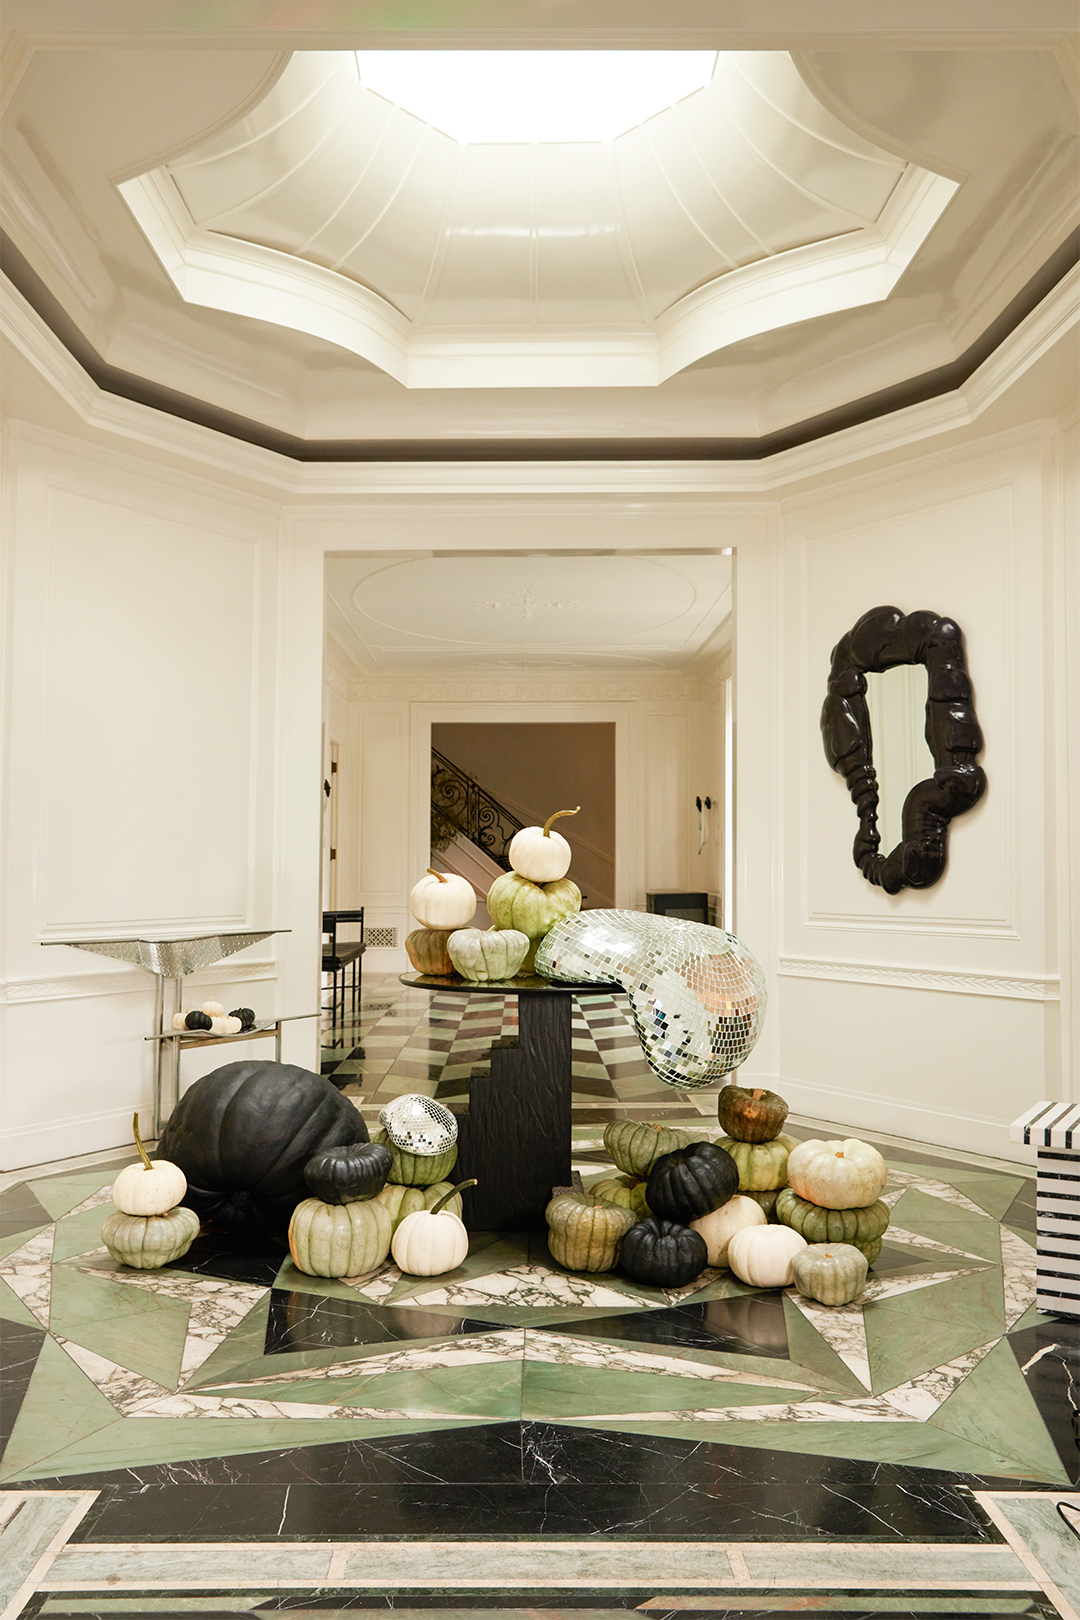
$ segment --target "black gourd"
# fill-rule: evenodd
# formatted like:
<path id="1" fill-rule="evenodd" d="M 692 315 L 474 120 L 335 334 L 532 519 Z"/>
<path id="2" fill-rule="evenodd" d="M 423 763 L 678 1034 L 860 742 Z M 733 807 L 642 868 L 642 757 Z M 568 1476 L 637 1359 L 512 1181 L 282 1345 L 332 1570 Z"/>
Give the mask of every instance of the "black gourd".
<path id="1" fill-rule="evenodd" d="M 309 1193 L 303 1170 L 313 1155 L 335 1147 L 367 1142 L 368 1130 L 356 1107 L 325 1078 L 298 1067 L 264 1061 L 230 1063 L 197 1080 L 180 1099 L 161 1134 L 157 1154 L 182 1168 L 189 1186 L 182 1202 L 219 1228 L 262 1232 L 285 1244 L 292 1211 Z"/>
<path id="2" fill-rule="evenodd" d="M 194 1010 L 187 1013 L 185 1017 L 185 1027 L 189 1030 L 209 1030 L 212 1026 L 212 1020 L 210 1016 L 200 1010 Z"/>
<path id="3" fill-rule="evenodd" d="M 251 1008 L 240 1007 L 232 1011 L 228 1016 L 239 1019 L 241 1024 L 241 1031 L 251 1029 L 257 1020 L 254 1012 Z"/>
<path id="4" fill-rule="evenodd" d="M 313 1156 L 304 1167 L 304 1178 L 313 1196 L 328 1204 L 344 1204 L 372 1199 L 383 1189 L 393 1164 L 393 1156 L 390 1149 L 380 1144 L 356 1143 L 326 1149 Z"/>
<path id="5" fill-rule="evenodd" d="M 643 1285 L 666 1289 L 683 1287 L 693 1281 L 706 1267 L 708 1256 L 707 1244 L 700 1234 L 679 1223 L 651 1217 L 634 1225 L 623 1239 L 620 1252 L 620 1268 L 629 1279 Z"/>
<path id="6" fill-rule="evenodd" d="M 723 1149 L 707 1141 L 700 1141 L 665 1155 L 656 1161 L 647 1181 L 646 1200 L 652 1213 L 668 1220 L 687 1224 L 721 1207 L 739 1190 L 739 1170 L 732 1157 Z"/>

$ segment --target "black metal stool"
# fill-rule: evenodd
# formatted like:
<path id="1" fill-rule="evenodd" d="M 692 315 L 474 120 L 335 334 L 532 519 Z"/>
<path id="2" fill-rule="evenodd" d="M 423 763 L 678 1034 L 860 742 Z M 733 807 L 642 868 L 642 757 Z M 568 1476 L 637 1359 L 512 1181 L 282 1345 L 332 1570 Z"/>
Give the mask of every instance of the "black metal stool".
<path id="1" fill-rule="evenodd" d="M 363 941 L 364 908 L 360 909 L 327 911 L 322 914 L 322 974 L 331 976 L 332 982 L 331 1016 L 333 1025 L 338 1022 L 339 1007 L 343 1022 L 345 1012 L 347 988 L 351 991 L 351 1003 L 354 1017 L 358 1011 L 362 969 L 362 957 L 367 948 Z M 360 923 L 360 941 L 338 942 L 337 929 L 341 923 Z M 352 968 L 347 987 L 347 972 Z"/>

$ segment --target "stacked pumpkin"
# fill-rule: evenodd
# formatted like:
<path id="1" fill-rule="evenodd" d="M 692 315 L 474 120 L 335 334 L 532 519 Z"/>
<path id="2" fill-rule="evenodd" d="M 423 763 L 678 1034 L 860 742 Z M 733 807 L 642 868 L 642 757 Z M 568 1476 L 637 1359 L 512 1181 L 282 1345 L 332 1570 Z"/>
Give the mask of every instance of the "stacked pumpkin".
<path id="1" fill-rule="evenodd" d="M 788 1112 L 788 1105 L 778 1094 L 763 1088 L 744 1088 L 729 1083 L 719 1093 L 717 1110 L 719 1122 L 727 1135 L 718 1142 L 733 1158 L 739 1170 L 739 1192 L 759 1204 L 768 1220 L 776 1220 L 775 1207 L 779 1193 L 787 1184 L 789 1154 L 797 1145 L 795 1139 L 782 1131 Z"/>
<path id="2" fill-rule="evenodd" d="M 151 1163 L 140 1138 L 137 1111 L 133 1121 L 133 1136 L 142 1162 L 127 1167 L 117 1176 L 112 1189 L 115 1210 L 106 1217 L 102 1229 L 102 1238 L 109 1253 L 115 1260 L 137 1269 L 155 1269 L 181 1257 L 190 1247 L 201 1226 L 196 1212 L 180 1204 L 187 1191 L 187 1177 L 177 1165 L 161 1159 Z"/>
<path id="3" fill-rule="evenodd" d="M 842 1257 L 850 1271 L 850 1286 L 859 1285 L 848 1297 L 855 1298 L 865 1283 L 866 1269 L 877 1259 L 890 1218 L 889 1208 L 880 1198 L 888 1173 L 884 1159 L 874 1146 L 855 1139 L 828 1141 L 812 1139 L 798 1145 L 788 1158 L 788 1185 L 776 1199 L 776 1218 L 805 1238 L 811 1246 L 849 1249 L 852 1254 Z M 847 1301 L 829 1299 L 826 1303 L 842 1303 Z"/>
<path id="4" fill-rule="evenodd" d="M 391 1222 L 391 1252 L 400 1269 L 415 1275 L 438 1275 L 458 1267 L 468 1251 L 468 1236 L 463 1223 L 461 1191 L 475 1183 L 469 1180 L 455 1188 L 448 1179 L 457 1161 L 457 1122 L 451 1111 L 432 1099 L 418 1094 L 403 1094 L 386 1105 L 380 1113 L 380 1127 L 374 1139 L 392 1155 L 386 1182 L 378 1196 Z"/>
<path id="5" fill-rule="evenodd" d="M 515 835 L 508 849 L 511 870 L 495 880 L 487 895 L 487 906 L 495 932 L 513 932 L 526 937 L 527 945 L 517 971 L 533 972 L 536 950 L 544 937 L 556 923 L 580 910 L 582 897 L 577 885 L 566 876 L 572 856 L 570 845 L 560 834 L 551 830 L 554 820 L 579 813 L 580 806 L 572 810 L 559 811 L 550 816 L 544 825 L 524 828 Z"/>

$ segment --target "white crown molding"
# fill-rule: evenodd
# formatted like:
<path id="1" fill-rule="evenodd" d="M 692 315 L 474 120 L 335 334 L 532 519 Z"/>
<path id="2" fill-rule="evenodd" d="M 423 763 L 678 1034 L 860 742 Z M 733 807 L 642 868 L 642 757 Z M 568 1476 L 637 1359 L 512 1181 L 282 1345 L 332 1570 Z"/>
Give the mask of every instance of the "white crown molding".
<path id="1" fill-rule="evenodd" d="M 885 300 L 959 188 L 956 181 L 909 164 L 877 222 L 727 272 L 681 298 L 656 321 L 654 330 L 611 334 L 514 332 L 488 336 L 479 330 L 435 338 L 413 333 L 412 323 L 385 299 L 347 276 L 282 251 L 201 227 L 193 220 L 168 170 L 158 168 L 121 183 L 118 189 L 184 302 L 262 320 L 323 339 L 367 360 L 409 389 L 654 387 L 701 358 L 747 338 L 800 321 Z"/>
<path id="2" fill-rule="evenodd" d="M 517 702 L 572 703 L 697 700 L 703 695 L 699 678 L 663 670 L 647 673 L 631 671 L 609 673 L 586 670 L 569 671 L 564 674 L 543 673 L 511 675 L 486 670 L 469 675 L 453 673 L 423 677 L 374 677 L 350 682 L 347 695 L 350 701 L 385 703 L 409 701 L 429 703 L 484 702 L 500 703 Z"/>
<path id="3" fill-rule="evenodd" d="M 61 975 L 48 978 L 25 978 L 0 981 L 0 1002 L 24 1003 L 93 997 L 102 995 L 153 992 L 155 977 L 137 968 L 109 972 Z M 279 967 L 273 960 L 265 959 L 214 965 L 184 979 L 184 986 L 197 988 L 215 984 L 252 982 L 276 979 Z"/>
<path id="4" fill-rule="evenodd" d="M 311 502 L 315 511 L 328 499 L 436 496 L 561 495 L 760 496 L 969 426 L 1080 320 L 1080 268 L 1065 276 L 960 389 L 756 461 L 395 462 L 302 462 L 99 389 L 6 278 L 0 278 L 0 323 L 9 340 L 87 426 L 165 455 L 197 462 L 210 474 L 217 473 L 292 502 Z M 943 462 L 984 453 L 981 444 L 958 446 L 938 453 Z M 63 441 L 64 436 L 16 424 L 16 432 Z"/>
<path id="5" fill-rule="evenodd" d="M 1053 976 L 1038 977 L 1025 975 L 1008 977 L 973 971 L 957 971 L 945 969 L 914 969 L 898 965 L 872 964 L 801 957 L 781 957 L 777 970 L 781 976 L 886 986 L 997 998 L 1043 1001 L 1060 1000 L 1060 980 Z"/>

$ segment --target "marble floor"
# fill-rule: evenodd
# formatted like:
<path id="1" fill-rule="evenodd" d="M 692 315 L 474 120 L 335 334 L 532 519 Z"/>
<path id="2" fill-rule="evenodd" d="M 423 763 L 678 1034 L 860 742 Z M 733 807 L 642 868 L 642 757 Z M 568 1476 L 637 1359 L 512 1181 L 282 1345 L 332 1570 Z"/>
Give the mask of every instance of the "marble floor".
<path id="1" fill-rule="evenodd" d="M 587 1281 L 555 1265 L 540 1234 L 475 1234 L 463 1267 L 444 1279 L 403 1277 L 390 1262 L 373 1276 L 332 1283 L 304 1276 L 280 1252 L 209 1234 L 160 1274 L 119 1269 L 98 1244 L 103 1207 L 124 1152 L 18 1173 L 0 1201 L 0 1304 L 4 1351 L 4 1455 L 0 1471 L 0 1591 L 7 1616 L 332 1614 L 375 1608 L 448 1619 L 480 1612 L 760 1616 L 766 1614 L 1075 1616 L 1080 1605 L 1077 1409 L 1080 1396 L 1078 1324 L 1034 1311 L 1034 1180 L 1020 1167 L 883 1140 L 893 1224 L 862 1300 L 834 1311 L 709 1270 L 683 1291 L 640 1289 L 613 1273 Z M 495 1038 L 514 1034 L 514 1006 L 497 997 L 439 997 L 368 977 L 359 1018 L 325 1032 L 322 1069 L 372 1119 L 388 1097 L 410 1089 L 456 1099 Z M 717 1135 L 714 1093 L 676 1094 L 653 1079 L 617 998 L 590 998 L 574 1015 L 574 1157 L 586 1181 L 603 1170 L 602 1124 L 611 1117 L 680 1120 Z M 794 1120 L 792 1135 L 821 1134 L 813 1121 Z"/>

